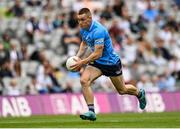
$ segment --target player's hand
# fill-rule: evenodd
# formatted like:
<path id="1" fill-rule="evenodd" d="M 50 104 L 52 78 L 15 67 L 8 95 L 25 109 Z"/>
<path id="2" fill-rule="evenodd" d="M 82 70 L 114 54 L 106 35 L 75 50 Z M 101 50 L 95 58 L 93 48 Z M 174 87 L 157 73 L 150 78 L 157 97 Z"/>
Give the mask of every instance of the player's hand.
<path id="1" fill-rule="evenodd" d="M 71 66 L 72 69 L 76 71 L 79 71 L 84 64 L 84 61 L 82 60 L 77 60 L 77 63 L 76 64 Z"/>

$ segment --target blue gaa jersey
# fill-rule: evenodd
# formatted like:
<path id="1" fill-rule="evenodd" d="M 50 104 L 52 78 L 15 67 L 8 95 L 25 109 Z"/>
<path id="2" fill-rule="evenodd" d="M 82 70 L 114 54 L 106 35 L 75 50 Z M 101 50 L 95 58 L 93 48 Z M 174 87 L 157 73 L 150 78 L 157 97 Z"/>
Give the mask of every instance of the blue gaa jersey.
<path id="1" fill-rule="evenodd" d="M 105 65 L 115 65 L 118 61 L 120 59 L 118 55 L 114 52 L 111 39 L 109 35 L 108 30 L 102 25 L 98 22 L 96 21 L 92 21 L 90 28 L 88 30 L 86 29 L 81 29 L 80 32 L 82 39 L 91 49 L 91 51 L 94 51 L 95 45 L 104 45 L 103 53 L 101 57 L 95 61 L 97 62 L 97 63 Z"/>

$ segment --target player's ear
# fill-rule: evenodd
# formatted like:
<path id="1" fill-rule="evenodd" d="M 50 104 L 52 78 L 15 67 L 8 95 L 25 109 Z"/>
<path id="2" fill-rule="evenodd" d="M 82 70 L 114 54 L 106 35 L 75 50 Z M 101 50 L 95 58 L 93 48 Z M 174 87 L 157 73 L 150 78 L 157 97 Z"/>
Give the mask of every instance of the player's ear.
<path id="1" fill-rule="evenodd" d="M 89 18 L 93 19 L 92 18 L 92 15 L 90 13 Z"/>
<path id="2" fill-rule="evenodd" d="M 92 17 L 91 13 L 87 13 L 86 15 L 88 18 L 92 18 Z"/>

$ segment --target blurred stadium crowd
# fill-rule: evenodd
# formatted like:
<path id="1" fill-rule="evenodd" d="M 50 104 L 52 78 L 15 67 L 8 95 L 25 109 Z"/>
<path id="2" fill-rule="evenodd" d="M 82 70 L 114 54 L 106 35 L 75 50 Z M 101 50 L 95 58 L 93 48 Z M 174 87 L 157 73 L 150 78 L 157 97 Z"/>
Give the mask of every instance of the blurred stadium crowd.
<path id="1" fill-rule="evenodd" d="M 180 0 L 0 0 L 0 95 L 13 95 L 57 93 L 66 93 L 70 92 L 77 93 L 81 91 L 79 79 L 79 73 L 73 73 L 68 71 L 65 67 L 65 62 L 68 57 L 75 55 L 78 49 L 81 39 L 79 35 L 79 30 L 78 23 L 76 19 L 76 13 L 81 7 L 89 7 L 93 13 L 93 18 L 99 21 L 109 29 L 115 51 L 120 55 L 122 60 L 124 77 L 126 82 L 135 84 L 139 88 L 143 88 L 147 91 L 153 92 L 166 91 L 174 92 L 180 89 Z M 108 78 L 102 76 L 93 83 L 93 89 L 98 92 L 112 92 L 115 90 Z"/>

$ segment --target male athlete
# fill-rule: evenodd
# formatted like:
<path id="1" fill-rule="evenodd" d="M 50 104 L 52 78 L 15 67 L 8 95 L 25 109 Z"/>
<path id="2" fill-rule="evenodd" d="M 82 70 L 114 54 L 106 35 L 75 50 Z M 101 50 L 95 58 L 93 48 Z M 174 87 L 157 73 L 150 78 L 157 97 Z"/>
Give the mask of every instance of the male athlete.
<path id="1" fill-rule="evenodd" d="M 122 74 L 122 70 L 121 61 L 118 55 L 114 52 L 111 39 L 109 35 L 108 30 L 102 25 L 99 22 L 92 20 L 92 16 L 90 10 L 87 8 L 81 8 L 77 16 L 78 21 L 80 26 L 80 32 L 82 39 L 79 50 L 76 56 L 80 57 L 76 64 L 71 67 L 75 70 L 77 70 L 81 69 L 82 73 L 81 76 L 80 80 L 82 87 L 82 92 L 89 109 L 89 111 L 79 116 L 84 120 L 89 120 L 93 121 L 96 120 L 96 116 L 94 108 L 94 98 L 92 90 L 90 86 L 93 81 L 102 75 L 108 76 L 117 90 L 119 94 L 123 95 L 126 94 L 137 96 L 139 103 L 141 109 L 144 109 L 146 105 L 145 91 L 143 89 L 139 90 L 134 86 L 129 84 L 125 85 Z M 90 47 L 92 52 L 88 56 L 83 59 L 81 59 L 84 54 L 86 50 L 87 46 L 89 46 Z M 86 66 L 82 72 L 82 67 L 83 66 L 85 66 L 86 64 Z"/>

